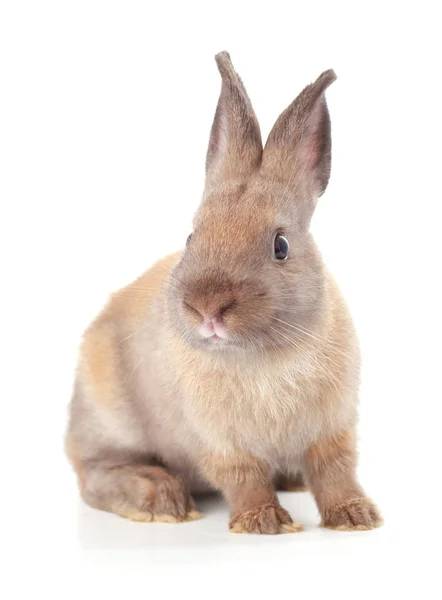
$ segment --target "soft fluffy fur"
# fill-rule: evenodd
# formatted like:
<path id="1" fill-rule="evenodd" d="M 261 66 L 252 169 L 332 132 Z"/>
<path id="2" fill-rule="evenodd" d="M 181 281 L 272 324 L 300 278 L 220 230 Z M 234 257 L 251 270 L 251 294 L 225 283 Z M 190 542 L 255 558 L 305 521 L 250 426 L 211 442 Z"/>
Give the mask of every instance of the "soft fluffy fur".
<path id="1" fill-rule="evenodd" d="M 357 419 L 359 358 L 357 342 L 350 317 L 334 281 L 326 271 L 307 228 L 317 200 L 327 186 L 330 170 L 330 123 L 324 93 L 336 76 L 329 70 L 308 86 L 277 120 L 264 149 L 252 105 L 227 53 L 215 57 L 222 77 L 222 89 L 208 146 L 206 190 L 194 223 L 194 231 L 184 251 L 162 260 L 133 283 L 113 296 L 105 309 L 86 331 L 80 353 L 67 440 L 68 453 L 76 470 L 83 499 L 91 505 L 138 521 L 185 521 L 199 517 L 190 494 L 215 489 L 223 492 L 231 511 L 230 529 L 235 532 L 268 533 L 294 532 L 301 528 L 279 504 L 274 487 L 304 486 L 304 479 L 315 496 L 325 526 L 340 529 L 369 529 L 380 525 L 380 514 L 356 481 L 355 427 Z M 229 335 L 225 341 L 201 336 L 199 330 L 204 316 L 217 313 Z M 285 262 L 273 258 L 273 239 L 279 231 L 290 241 L 290 255 Z"/>

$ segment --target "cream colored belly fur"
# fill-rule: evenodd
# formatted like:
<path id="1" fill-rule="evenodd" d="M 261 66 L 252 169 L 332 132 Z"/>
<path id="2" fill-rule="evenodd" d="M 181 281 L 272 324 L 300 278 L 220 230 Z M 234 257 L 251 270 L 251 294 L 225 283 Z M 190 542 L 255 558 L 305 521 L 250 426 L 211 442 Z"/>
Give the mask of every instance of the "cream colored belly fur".
<path id="1" fill-rule="evenodd" d="M 314 357 L 298 359 L 294 364 L 274 364 L 270 371 L 257 356 L 253 364 L 232 364 L 227 376 L 225 369 L 217 368 L 216 363 L 222 356 L 202 356 L 197 354 L 190 369 L 185 357 L 179 354 L 166 361 L 160 360 L 151 368 L 139 373 L 139 390 L 152 390 L 147 395 L 146 409 L 156 415 L 157 430 L 151 432 L 151 440 L 155 439 L 159 453 L 167 459 L 172 439 L 179 457 L 186 456 L 197 461 L 206 453 L 228 456 L 240 452 L 253 455 L 268 463 L 275 471 L 297 472 L 303 452 L 324 432 L 331 434 L 330 423 L 333 422 L 333 429 L 338 430 L 352 423 L 354 397 L 344 398 L 316 366 Z M 161 379 L 170 383 L 170 377 L 165 374 L 172 369 L 176 375 L 174 389 L 163 387 Z M 164 448 L 161 442 L 160 430 L 164 437 Z M 175 457 L 169 456 L 169 462 L 175 462 Z M 156 372 L 155 383 L 152 372 Z"/>

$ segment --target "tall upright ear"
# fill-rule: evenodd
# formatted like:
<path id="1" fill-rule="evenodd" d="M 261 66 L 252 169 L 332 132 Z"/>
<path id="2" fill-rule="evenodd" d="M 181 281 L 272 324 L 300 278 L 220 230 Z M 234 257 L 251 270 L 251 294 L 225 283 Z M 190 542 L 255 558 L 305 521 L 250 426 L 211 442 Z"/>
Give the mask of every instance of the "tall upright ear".
<path id="1" fill-rule="evenodd" d="M 213 185 L 223 180 L 236 178 L 250 175 L 259 168 L 262 156 L 262 143 L 259 125 L 251 103 L 243 84 L 233 67 L 229 54 L 225 52 L 221 52 L 215 57 L 222 80 L 222 87 L 211 131 L 209 145 L 206 160 L 206 184 Z"/>
<path id="2" fill-rule="evenodd" d="M 305 88 L 294 101 L 279 117 L 269 135 L 263 154 L 262 169 L 265 174 L 280 181 L 285 189 L 284 199 L 292 202 L 299 207 L 303 206 L 308 220 L 311 216 L 317 200 L 326 189 L 330 175 L 331 161 L 331 131 L 329 114 L 325 98 L 325 90 L 337 77 L 332 69 L 322 73 L 316 81 Z"/>

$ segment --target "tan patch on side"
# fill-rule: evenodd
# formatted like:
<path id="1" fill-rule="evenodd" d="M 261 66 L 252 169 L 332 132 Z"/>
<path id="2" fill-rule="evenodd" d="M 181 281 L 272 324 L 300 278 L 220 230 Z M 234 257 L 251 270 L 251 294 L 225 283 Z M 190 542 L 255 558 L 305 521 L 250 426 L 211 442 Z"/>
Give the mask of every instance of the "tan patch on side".
<path id="1" fill-rule="evenodd" d="M 80 353 L 80 368 L 86 377 L 87 384 L 92 387 L 92 392 L 91 397 L 101 405 L 105 405 L 121 399 L 122 394 L 121 385 L 118 375 L 118 364 L 116 342 L 111 328 L 98 323 L 92 325 L 90 329 L 86 331 Z"/>
<path id="2" fill-rule="evenodd" d="M 133 282 L 112 295 L 110 301 L 103 311 L 102 316 L 107 319 L 123 318 L 127 324 L 134 323 L 136 324 L 139 318 L 145 314 L 147 308 L 154 298 L 158 297 L 161 289 L 173 268 L 179 261 L 183 251 L 179 251 L 160 260 Z"/>
<path id="3" fill-rule="evenodd" d="M 75 446 L 71 436 L 66 437 L 66 453 L 72 465 L 77 476 L 78 484 L 81 490 L 85 485 L 85 477 L 82 466 L 82 463 L 77 455 L 75 450 Z"/>
<path id="4" fill-rule="evenodd" d="M 108 303 L 99 316 L 85 332 L 80 352 L 79 366 L 80 372 L 84 374 L 86 381 L 92 388 L 91 396 L 101 405 L 111 405 L 121 402 L 125 396 L 119 368 L 119 353 L 125 351 L 116 335 L 116 330 L 124 330 L 124 338 L 129 338 L 140 326 L 140 320 L 145 314 L 152 299 L 158 296 L 160 289 L 174 265 L 178 262 L 181 253 L 176 253 L 165 258 L 157 263 L 134 282 L 112 295 Z"/>

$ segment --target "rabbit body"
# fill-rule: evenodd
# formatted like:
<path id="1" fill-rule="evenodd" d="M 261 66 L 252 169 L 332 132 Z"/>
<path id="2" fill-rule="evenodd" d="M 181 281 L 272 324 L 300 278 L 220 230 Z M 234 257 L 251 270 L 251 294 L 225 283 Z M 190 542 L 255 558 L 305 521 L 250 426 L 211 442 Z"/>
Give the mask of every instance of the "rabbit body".
<path id="1" fill-rule="evenodd" d="M 298 101 L 296 117 L 304 110 L 307 136 L 294 136 L 298 157 L 303 155 L 304 137 L 311 142 L 303 165 L 314 174 L 298 186 L 296 211 L 285 197 L 290 186 L 279 151 L 286 129 L 291 127 L 285 112 L 263 151 L 252 107 L 226 53 L 217 57 L 224 84 L 209 146 L 206 188 L 201 208 L 196 215 L 194 233 L 185 250 L 164 259 L 113 297 L 86 332 L 81 346 L 67 439 L 67 451 L 77 472 L 81 494 L 88 504 L 135 520 L 182 521 L 200 518 L 191 494 L 220 489 L 229 504 L 231 513 L 230 528 L 234 532 L 275 533 L 298 531 L 301 527 L 280 505 L 274 490 L 279 481 L 299 481 L 300 472 L 314 494 L 325 525 L 339 529 L 369 529 L 382 523 L 379 513 L 356 481 L 355 429 L 357 420 L 359 373 L 359 349 L 351 319 L 334 281 L 324 267 L 307 227 L 316 200 L 328 181 L 329 164 L 322 156 L 329 153 L 323 91 L 335 75 L 323 79 Z M 291 245 L 285 264 L 269 260 L 267 242 L 281 253 L 285 249 L 280 224 Z M 310 160 L 312 151 L 317 154 L 314 164 Z"/>

